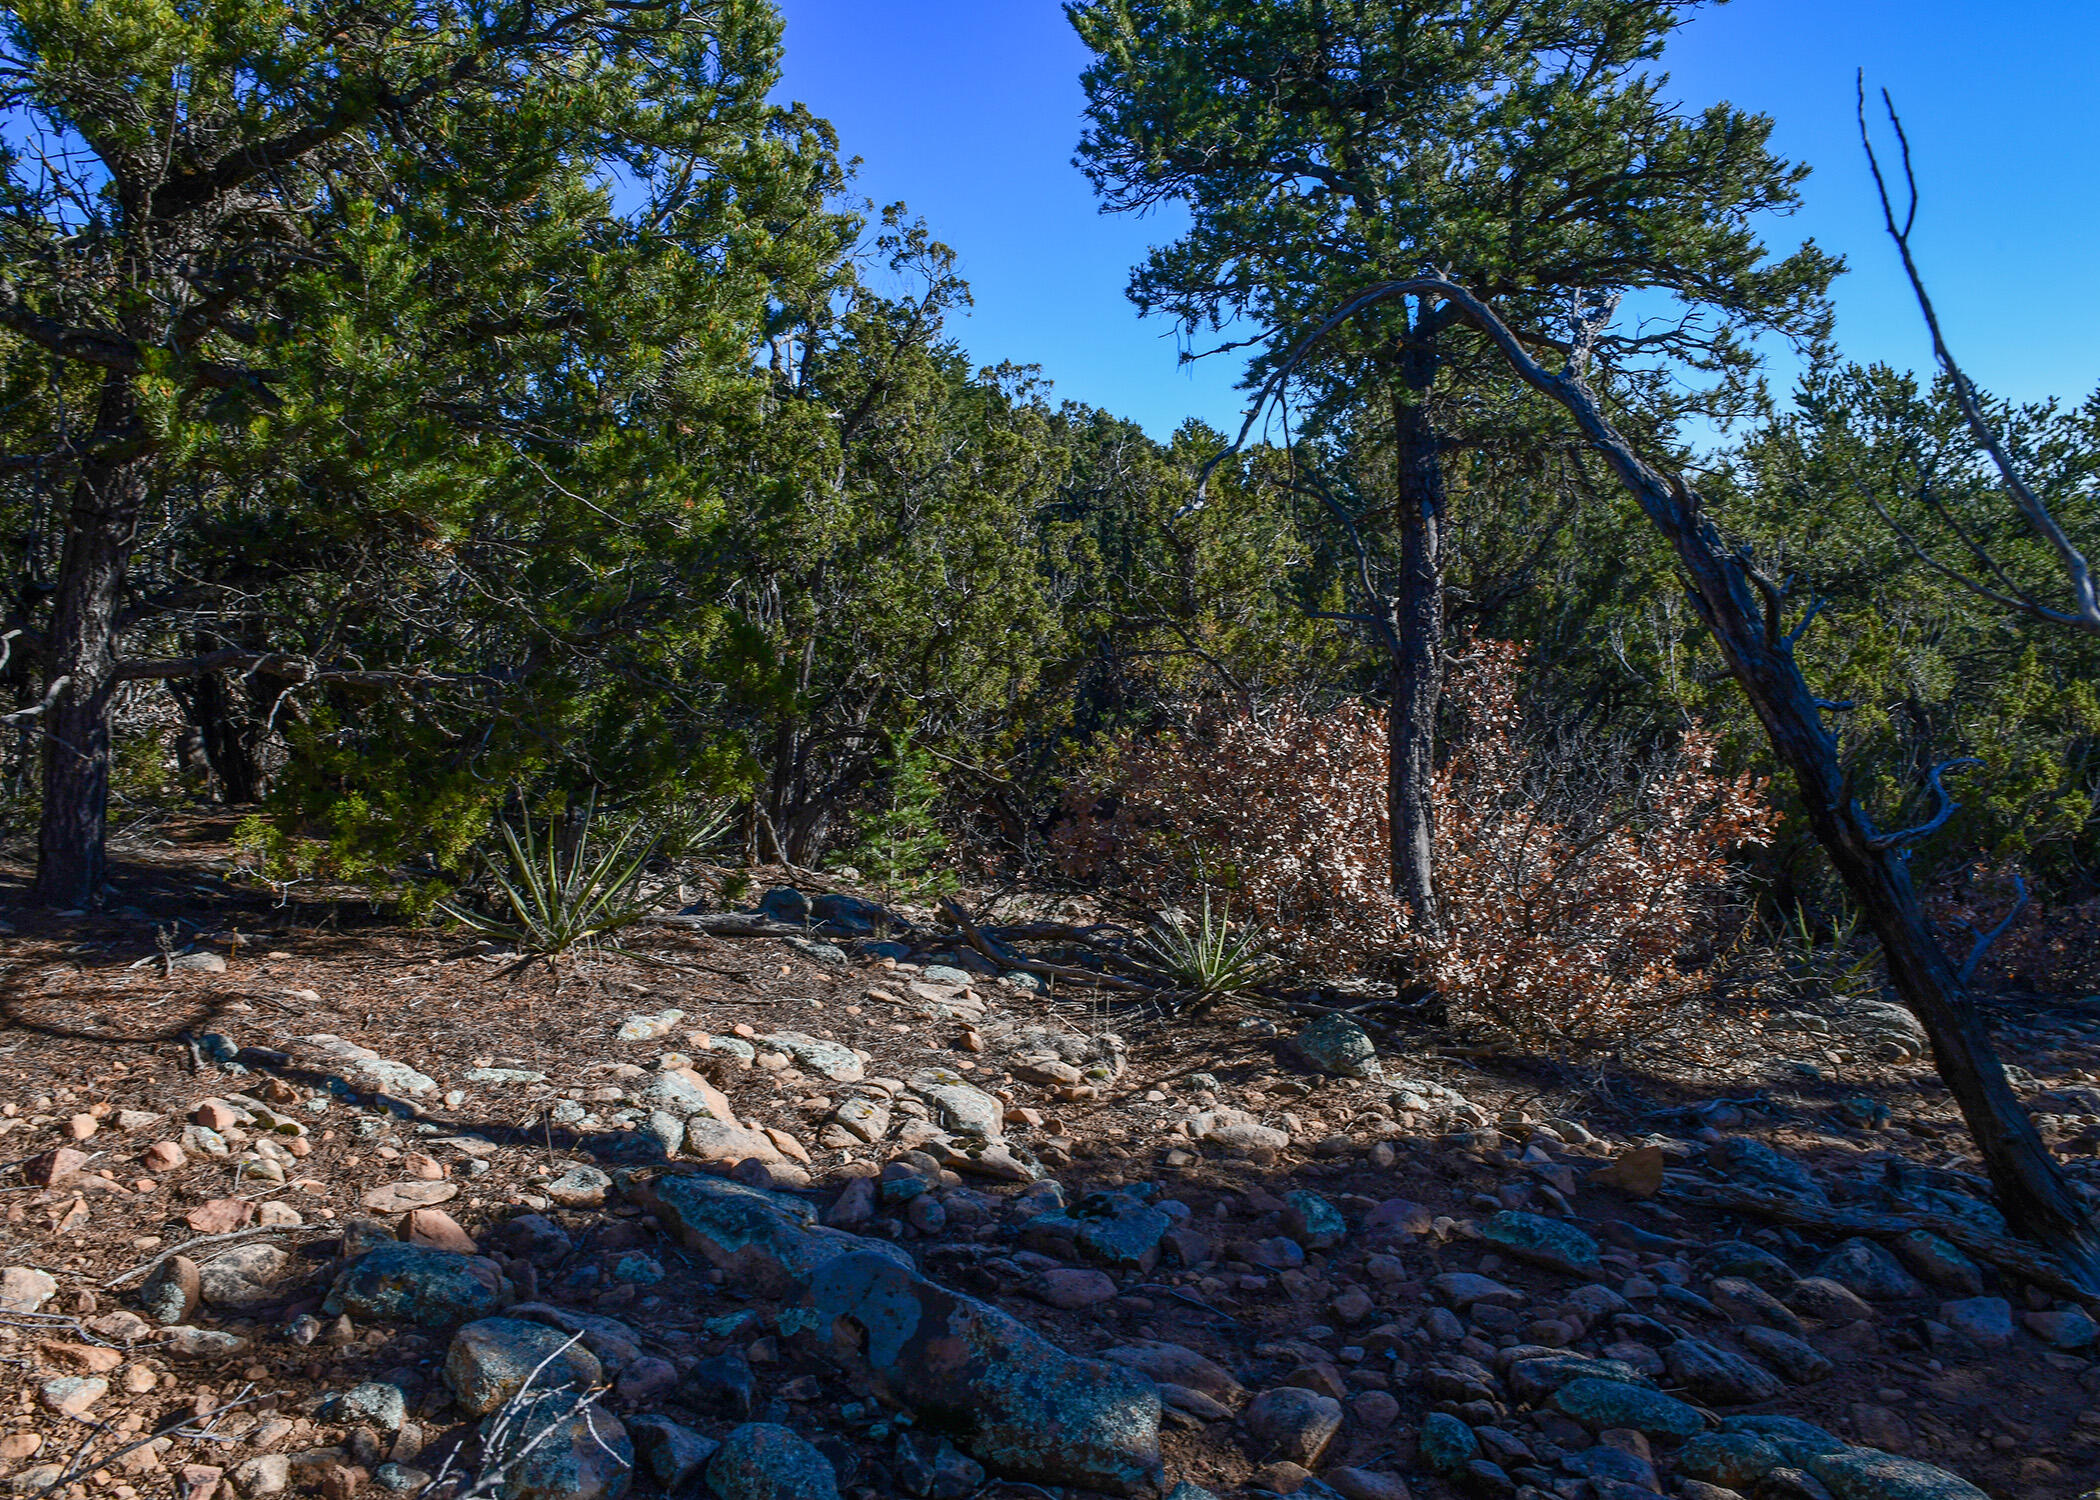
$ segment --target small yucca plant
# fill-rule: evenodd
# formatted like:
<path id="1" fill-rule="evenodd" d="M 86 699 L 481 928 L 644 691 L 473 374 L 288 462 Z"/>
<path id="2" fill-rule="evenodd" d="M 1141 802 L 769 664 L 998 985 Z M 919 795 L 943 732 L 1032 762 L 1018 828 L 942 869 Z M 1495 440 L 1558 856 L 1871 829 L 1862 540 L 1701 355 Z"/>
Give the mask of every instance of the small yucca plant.
<path id="1" fill-rule="evenodd" d="M 507 822 L 498 825 L 507 856 L 501 867 L 495 859 L 488 860 L 489 873 L 507 913 L 483 915 L 449 903 L 439 903 L 441 909 L 476 932 L 511 943 L 521 955 L 513 970 L 544 960 L 552 969 L 559 957 L 572 951 L 617 946 L 616 934 L 645 915 L 648 907 L 638 896 L 638 886 L 654 844 L 638 845 L 637 830 L 624 831 L 593 859 L 589 839 L 595 819 L 595 791 L 581 809 L 573 850 L 563 855 L 555 816 L 549 816 L 544 839 L 536 835 L 529 813 L 523 820 L 522 834 Z"/>
<path id="2" fill-rule="evenodd" d="M 1268 949 L 1266 934 L 1256 925 L 1235 928 L 1230 919 L 1230 898 L 1214 913 L 1209 892 L 1205 890 L 1196 916 L 1162 915 L 1143 938 L 1153 968 L 1199 1001 L 1212 1001 L 1254 988 L 1275 972 L 1275 962 Z"/>

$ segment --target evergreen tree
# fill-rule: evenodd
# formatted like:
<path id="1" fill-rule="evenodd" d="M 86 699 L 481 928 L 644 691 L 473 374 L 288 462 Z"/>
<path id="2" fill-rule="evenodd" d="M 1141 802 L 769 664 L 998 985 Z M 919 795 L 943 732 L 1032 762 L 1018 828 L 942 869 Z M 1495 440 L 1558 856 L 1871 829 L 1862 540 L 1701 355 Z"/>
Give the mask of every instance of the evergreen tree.
<path id="1" fill-rule="evenodd" d="M 1772 264 L 1752 220 L 1793 206 L 1803 173 L 1768 150 L 1769 122 L 1722 104 L 1690 116 L 1669 101 L 1651 64 L 1697 3 L 1681 0 L 1082 0 L 1066 10 L 1096 59 L 1084 78 L 1090 108 L 1080 159 L 1111 210 L 1185 204 L 1193 223 L 1135 273 L 1129 291 L 1142 309 L 1169 313 L 1193 333 L 1232 326 L 1229 347 L 1256 346 L 1249 382 L 1258 385 L 1302 341 L 1370 288 L 1436 268 L 1494 301 L 1534 341 L 1574 347 L 1595 371 L 1652 404 L 1669 400 L 1665 367 L 1739 378 L 1751 363 L 1743 332 L 1767 327 L 1810 338 L 1824 329 L 1823 292 L 1836 264 L 1811 246 Z M 1436 299 L 1394 299 L 1333 328 L 1294 376 L 1313 418 L 1381 450 L 1387 489 L 1372 518 L 1393 532 L 1396 582 L 1363 610 L 1389 656 L 1394 889 L 1424 922 L 1435 923 L 1429 800 L 1444 630 L 1448 464 L 1463 423 L 1452 409 L 1485 380 L 1477 338 Z M 1641 317 L 1610 322 L 1622 297 L 1634 297 Z"/>

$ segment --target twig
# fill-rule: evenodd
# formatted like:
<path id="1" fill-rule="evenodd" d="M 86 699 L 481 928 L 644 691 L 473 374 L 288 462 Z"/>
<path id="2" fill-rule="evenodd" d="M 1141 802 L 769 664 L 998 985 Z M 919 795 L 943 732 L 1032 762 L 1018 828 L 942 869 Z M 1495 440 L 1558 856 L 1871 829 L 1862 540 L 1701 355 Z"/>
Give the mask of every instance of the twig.
<path id="1" fill-rule="evenodd" d="M 100 1290 L 112 1290 L 139 1275 L 149 1273 L 167 1260 L 193 1249 L 214 1244 L 227 1244 L 265 1237 L 296 1234 L 303 1229 L 319 1236 L 339 1231 L 325 1230 L 320 1226 L 259 1226 L 221 1234 L 195 1237 L 172 1248 L 102 1284 Z"/>
<path id="2" fill-rule="evenodd" d="M 145 1447 L 161 1438 L 179 1434 L 184 1427 L 199 1420 L 212 1420 L 225 1413 L 252 1403 L 255 1397 L 245 1396 L 203 1415 L 188 1414 L 149 1435 L 82 1467 L 77 1467 L 63 1474 L 32 1496 L 30 1500 L 43 1500 L 67 1485 L 137 1449 Z"/>

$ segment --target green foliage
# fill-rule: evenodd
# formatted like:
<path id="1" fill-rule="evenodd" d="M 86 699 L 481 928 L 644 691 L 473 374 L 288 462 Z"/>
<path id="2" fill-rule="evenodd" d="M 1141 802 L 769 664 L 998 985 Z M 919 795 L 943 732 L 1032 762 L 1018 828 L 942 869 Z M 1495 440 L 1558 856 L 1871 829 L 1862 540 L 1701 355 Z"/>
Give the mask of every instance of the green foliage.
<path id="1" fill-rule="evenodd" d="M 633 825 L 613 837 L 605 849 L 594 855 L 590 842 L 596 814 L 595 792 L 570 816 L 550 812 L 544 834 L 536 834 L 529 812 L 521 819 L 522 833 L 506 820 L 497 825 L 505 858 L 487 861 L 488 875 L 501 898 L 496 914 L 484 914 L 451 902 L 438 902 L 439 910 L 473 930 L 514 946 L 521 956 L 520 967 L 534 961 L 553 963 L 572 952 L 617 946 L 617 934 L 648 914 L 638 888 L 656 846 L 642 841 Z"/>
<path id="2" fill-rule="evenodd" d="M 856 818 L 856 841 L 841 851 L 833 862 L 858 868 L 863 878 L 885 892 L 928 898 L 950 893 L 959 885 L 952 871 L 940 867 L 949 841 L 937 815 L 944 793 L 933 756 L 904 733 L 894 734 L 879 763 L 881 790 L 876 804 Z"/>

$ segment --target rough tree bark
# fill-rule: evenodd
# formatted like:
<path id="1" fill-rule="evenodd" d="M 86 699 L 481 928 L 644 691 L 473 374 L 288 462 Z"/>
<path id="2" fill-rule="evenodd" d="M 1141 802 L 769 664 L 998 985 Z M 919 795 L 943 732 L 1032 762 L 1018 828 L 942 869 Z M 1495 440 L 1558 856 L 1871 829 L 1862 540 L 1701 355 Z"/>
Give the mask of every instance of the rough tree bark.
<path id="1" fill-rule="evenodd" d="M 1436 371 L 1433 355 L 1410 359 L 1405 392 L 1395 394 L 1396 515 L 1401 551 L 1397 592 L 1388 603 L 1392 664 L 1390 680 L 1388 804 L 1392 890 L 1406 904 L 1418 926 L 1433 933 L 1439 924 L 1434 877 L 1434 823 L 1432 790 L 1435 771 L 1435 739 L 1442 682 L 1444 609 L 1441 543 L 1446 498 L 1439 437 L 1424 405 Z"/>
<path id="2" fill-rule="evenodd" d="M 1893 987 L 1927 1030 L 1939 1074 L 1951 1089 L 1984 1162 L 2000 1206 L 2015 1227 L 2056 1255 L 2075 1282 L 2100 1294 L 2100 1227 L 2087 1215 L 2007 1079 L 1964 981 L 1930 932 L 1909 877 L 1903 831 L 1882 832 L 1850 794 L 1835 739 L 1794 657 L 1795 633 L 1783 630 L 1780 593 L 1726 543 L 1681 477 L 1651 468 L 1604 416 L 1599 402 L 1579 377 L 1547 371 L 1487 305 L 1456 285 L 1411 283 L 1410 292 L 1440 294 L 1489 339 L 1520 378 L 1564 408 L 1672 547 L 1696 608 L 1710 629 L 1778 757 L 1792 773 L 1815 834 L 1880 942 Z"/>
<path id="3" fill-rule="evenodd" d="M 116 684 L 116 619 L 134 534 L 147 498 L 151 460 L 114 445 L 89 452 L 73 487 L 47 645 L 46 681 L 65 681 L 43 719 L 43 798 L 34 899 L 49 905 L 85 908 L 96 899 L 106 868 L 103 838 L 109 791 L 110 759 L 109 701 Z M 114 371 L 103 380 L 95 428 L 98 435 L 110 437 L 130 432 L 136 415 L 131 381 Z"/>

